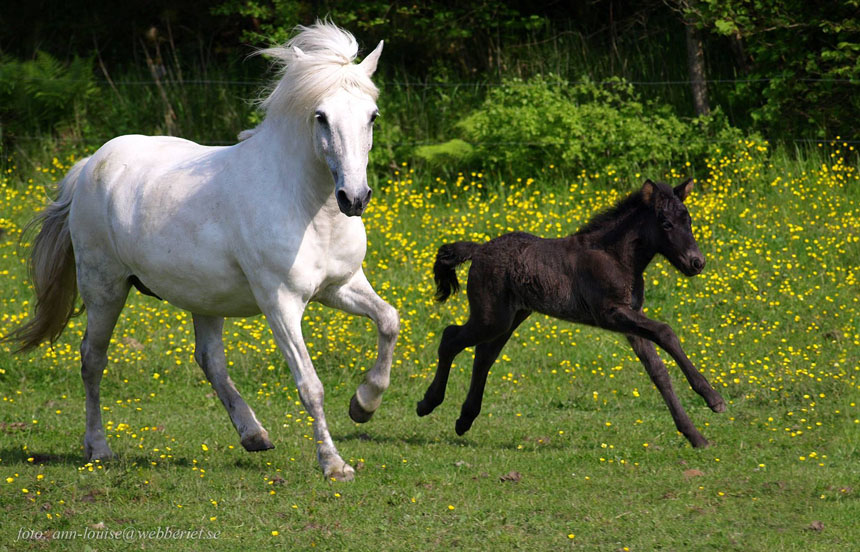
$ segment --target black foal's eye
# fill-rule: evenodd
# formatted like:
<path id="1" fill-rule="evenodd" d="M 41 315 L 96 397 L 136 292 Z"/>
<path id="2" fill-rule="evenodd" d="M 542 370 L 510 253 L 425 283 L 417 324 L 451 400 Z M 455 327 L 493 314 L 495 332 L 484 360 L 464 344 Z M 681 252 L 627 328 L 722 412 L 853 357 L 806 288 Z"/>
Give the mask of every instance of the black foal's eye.
<path id="1" fill-rule="evenodd" d="M 321 111 L 316 111 L 315 116 L 316 120 L 321 124 L 325 125 L 328 121 L 326 115 Z"/>
<path id="2" fill-rule="evenodd" d="M 667 231 L 671 230 L 673 228 L 673 224 L 669 221 L 668 220 L 664 220 L 661 224 L 662 228 Z"/>

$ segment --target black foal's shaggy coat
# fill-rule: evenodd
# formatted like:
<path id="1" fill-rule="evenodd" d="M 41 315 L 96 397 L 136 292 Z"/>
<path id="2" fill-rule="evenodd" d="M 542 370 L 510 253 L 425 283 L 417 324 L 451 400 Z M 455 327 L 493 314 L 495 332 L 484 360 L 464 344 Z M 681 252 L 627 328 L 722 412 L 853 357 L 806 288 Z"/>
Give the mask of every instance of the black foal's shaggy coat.
<path id="1" fill-rule="evenodd" d="M 443 401 L 451 364 L 455 356 L 467 347 L 476 346 L 470 387 L 455 429 L 459 435 L 466 433 L 479 413 L 488 371 L 515 329 L 534 311 L 569 321 L 592 325 L 625 334 L 668 406 L 677 428 L 697 448 L 709 444 L 691 421 L 675 395 L 667 370 L 650 342 L 656 343 L 673 357 L 696 392 L 703 397 L 714 412 L 725 411 L 725 401 L 690 362 L 673 330 L 666 324 L 649 319 L 642 312 L 644 297 L 643 271 L 658 252 L 688 277 L 698 275 L 706 264 L 692 234 L 691 219 L 683 202 L 692 190 L 692 178 L 673 189 L 665 184 L 646 181 L 640 189 L 593 219 L 573 235 L 557 239 L 544 239 L 522 232 L 506 234 L 483 244 L 462 241 L 441 246 L 434 267 L 438 301 L 444 301 L 459 288 L 454 267 L 471 259 L 467 290 L 471 316 L 464 326 L 450 325 L 443 331 L 436 374 L 417 410 L 420 417 L 429 414 Z"/>

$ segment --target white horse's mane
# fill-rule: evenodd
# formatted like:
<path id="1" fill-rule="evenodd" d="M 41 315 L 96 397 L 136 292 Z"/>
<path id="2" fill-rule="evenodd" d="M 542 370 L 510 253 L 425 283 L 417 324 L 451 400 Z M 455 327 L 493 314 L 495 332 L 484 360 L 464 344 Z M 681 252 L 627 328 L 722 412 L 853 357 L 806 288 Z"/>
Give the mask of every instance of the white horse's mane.
<path id="1" fill-rule="evenodd" d="M 318 20 L 313 26 L 297 26 L 298 33 L 284 45 L 262 50 L 258 53 L 273 57 L 280 68 L 280 78 L 270 93 L 261 103 L 261 107 L 269 114 L 285 115 L 300 113 L 312 117 L 311 110 L 325 97 L 340 88 L 355 89 L 376 99 L 379 91 L 365 71 L 354 63 L 358 52 L 358 44 L 353 35 L 328 21 Z"/>

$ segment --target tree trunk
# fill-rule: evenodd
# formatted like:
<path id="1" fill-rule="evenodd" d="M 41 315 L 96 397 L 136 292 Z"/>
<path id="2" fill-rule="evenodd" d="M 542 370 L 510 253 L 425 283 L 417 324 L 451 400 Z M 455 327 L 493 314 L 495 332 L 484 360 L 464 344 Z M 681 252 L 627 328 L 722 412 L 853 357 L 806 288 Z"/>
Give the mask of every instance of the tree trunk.
<path id="1" fill-rule="evenodd" d="M 748 59 L 745 49 L 742 36 L 739 31 L 736 31 L 730 38 L 732 50 L 736 59 L 736 63 L 740 69 L 743 75 L 748 75 L 750 71 Z"/>
<path id="2" fill-rule="evenodd" d="M 685 23 L 688 71 L 690 79 L 695 111 L 697 116 L 708 115 L 710 111 L 708 100 L 707 91 L 706 75 L 704 61 L 703 44 L 700 30 L 696 28 L 693 22 L 687 19 Z"/>

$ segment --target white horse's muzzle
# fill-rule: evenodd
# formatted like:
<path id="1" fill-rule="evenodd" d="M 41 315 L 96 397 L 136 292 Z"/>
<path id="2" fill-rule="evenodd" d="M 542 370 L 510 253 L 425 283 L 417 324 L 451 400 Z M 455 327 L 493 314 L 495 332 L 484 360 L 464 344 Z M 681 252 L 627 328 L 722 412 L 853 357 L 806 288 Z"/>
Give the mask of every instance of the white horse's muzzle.
<path id="1" fill-rule="evenodd" d="M 372 190 L 366 186 L 356 194 L 351 194 L 342 188 L 336 191 L 336 197 L 338 205 L 342 213 L 348 216 L 360 216 L 368 205 L 372 194 Z"/>

